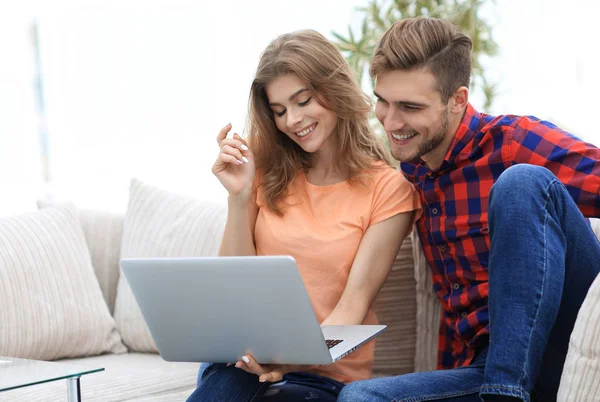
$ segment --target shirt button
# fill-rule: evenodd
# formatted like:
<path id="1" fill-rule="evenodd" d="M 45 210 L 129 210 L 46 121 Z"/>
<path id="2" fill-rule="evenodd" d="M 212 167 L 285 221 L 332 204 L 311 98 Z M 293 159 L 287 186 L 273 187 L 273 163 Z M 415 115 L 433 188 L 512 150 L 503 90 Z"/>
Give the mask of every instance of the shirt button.
<path id="1" fill-rule="evenodd" d="M 468 315 L 468 313 L 466 312 L 462 312 L 461 315 L 462 318 L 466 318 Z"/>
<path id="2" fill-rule="evenodd" d="M 433 215 L 437 215 L 439 212 L 438 208 L 432 208 L 431 211 Z"/>
<path id="3" fill-rule="evenodd" d="M 427 177 L 431 179 L 435 178 L 435 174 L 432 172 L 431 172 L 427 174 Z"/>
<path id="4" fill-rule="evenodd" d="M 440 251 L 445 252 L 447 251 L 447 247 L 445 245 L 441 245 L 440 247 Z"/>
<path id="5" fill-rule="evenodd" d="M 458 283 L 454 283 L 453 286 L 454 289 L 457 290 L 461 287 L 460 286 Z"/>

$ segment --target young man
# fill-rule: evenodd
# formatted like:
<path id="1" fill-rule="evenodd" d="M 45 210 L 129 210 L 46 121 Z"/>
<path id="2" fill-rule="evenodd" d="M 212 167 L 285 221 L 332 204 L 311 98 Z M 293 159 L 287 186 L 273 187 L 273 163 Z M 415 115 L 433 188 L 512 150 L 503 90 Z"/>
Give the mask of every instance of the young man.
<path id="1" fill-rule="evenodd" d="M 354 382 L 344 388 L 337 401 L 462 401 L 498 400 L 507 401 L 555 401 L 570 335 L 579 309 L 600 267 L 600 245 L 583 215 L 600 217 L 600 150 L 547 122 L 535 118 L 509 115 L 491 116 L 476 111 L 469 103 L 471 40 L 447 21 L 430 18 L 400 20 L 384 34 L 376 48 L 370 74 L 376 78 L 376 114 L 388 135 L 392 152 L 405 174 L 419 190 L 425 211 L 416 227 L 432 272 L 434 289 L 443 307 L 439 336 L 438 371 Z"/>

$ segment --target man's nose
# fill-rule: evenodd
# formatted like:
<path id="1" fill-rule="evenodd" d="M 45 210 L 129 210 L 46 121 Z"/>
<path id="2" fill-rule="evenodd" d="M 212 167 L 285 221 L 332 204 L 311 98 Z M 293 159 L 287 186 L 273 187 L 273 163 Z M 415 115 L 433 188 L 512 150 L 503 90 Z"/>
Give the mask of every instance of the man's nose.
<path id="1" fill-rule="evenodd" d="M 390 107 L 387 112 L 385 116 L 384 124 L 384 128 L 386 132 L 393 132 L 400 131 L 404 128 L 406 124 L 404 120 L 396 108 Z"/>

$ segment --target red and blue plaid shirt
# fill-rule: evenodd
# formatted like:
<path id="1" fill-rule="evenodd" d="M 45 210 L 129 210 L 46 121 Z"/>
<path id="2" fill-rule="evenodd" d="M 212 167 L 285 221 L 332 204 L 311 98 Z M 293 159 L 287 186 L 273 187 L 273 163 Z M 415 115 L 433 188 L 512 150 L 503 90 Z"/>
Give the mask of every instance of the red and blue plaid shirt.
<path id="1" fill-rule="evenodd" d="M 443 307 L 439 333 L 438 369 L 446 369 L 468 365 L 473 359 L 477 345 L 489 335 L 488 298 L 488 263 L 490 244 L 488 229 L 488 199 L 491 187 L 503 171 L 514 164 L 523 163 L 544 166 L 553 172 L 566 187 L 585 216 L 600 216 L 600 150 L 549 123 L 530 116 L 491 116 L 479 113 L 469 105 L 441 166 L 432 172 L 422 161 L 401 164 L 402 171 L 419 190 L 423 206 L 423 214 L 416 224 L 422 246 L 432 271 L 433 287 Z"/>

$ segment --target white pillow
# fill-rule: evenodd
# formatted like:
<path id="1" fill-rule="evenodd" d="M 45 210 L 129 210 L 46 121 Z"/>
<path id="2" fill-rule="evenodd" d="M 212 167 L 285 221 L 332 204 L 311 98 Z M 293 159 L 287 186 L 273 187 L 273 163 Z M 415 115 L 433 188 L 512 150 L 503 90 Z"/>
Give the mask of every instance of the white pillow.
<path id="1" fill-rule="evenodd" d="M 45 360 L 96 355 L 108 352 L 119 353 L 126 352 L 104 299 L 92 267 L 89 252 L 75 207 L 71 205 L 62 205 L 27 214 L 0 219 L 0 355 Z"/>
<path id="2" fill-rule="evenodd" d="M 578 313 L 574 328 L 570 338 L 569 347 L 562 374 L 557 398 L 558 402 L 569 401 L 600 401 L 600 274 L 592 284 Z M 600 241 L 600 219 L 591 218 L 591 227 Z"/>
<path id="3" fill-rule="evenodd" d="M 119 268 L 120 250 L 124 218 L 124 214 L 114 213 L 91 209 L 77 209 L 79 218 L 91 257 L 92 265 L 104 297 L 111 314 L 114 312 L 114 307 L 119 276 Z M 43 200 L 38 200 L 37 204 L 39 209 L 47 208 L 55 205 L 54 203 Z"/>
<path id="4" fill-rule="evenodd" d="M 135 179 L 131 182 L 129 203 L 125 218 L 121 248 L 121 258 L 142 257 L 174 257 L 217 256 L 223 234 L 227 213 L 226 206 L 205 203 L 147 185 Z M 136 352 L 157 352 L 156 345 L 151 336 L 124 275 L 121 275 L 118 284 L 114 315 L 117 326 L 127 347 Z"/>

